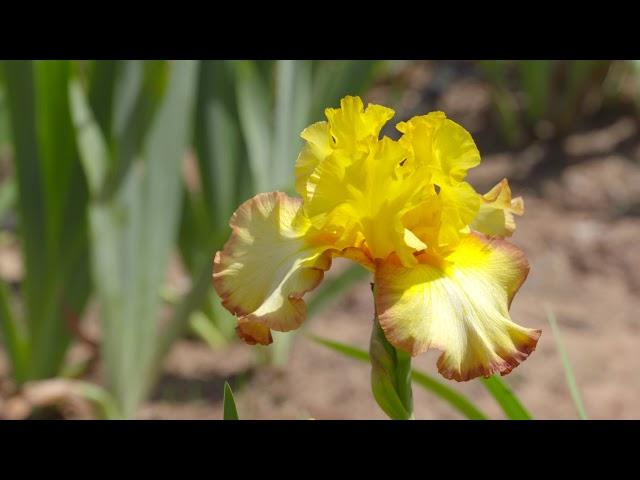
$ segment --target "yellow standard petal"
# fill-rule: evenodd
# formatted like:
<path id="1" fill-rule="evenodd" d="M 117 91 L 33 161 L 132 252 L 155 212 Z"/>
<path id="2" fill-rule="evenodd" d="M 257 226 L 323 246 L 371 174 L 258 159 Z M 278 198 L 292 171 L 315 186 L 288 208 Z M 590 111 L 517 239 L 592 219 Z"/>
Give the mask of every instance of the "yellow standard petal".
<path id="1" fill-rule="evenodd" d="M 522 197 L 517 197 L 512 199 L 512 194 L 507 179 L 504 179 L 487 193 L 481 197 L 481 203 L 480 208 L 476 216 L 471 225 L 472 229 L 483 233 L 490 236 L 508 237 L 512 235 L 516 228 L 514 215 L 522 216 L 524 212 L 524 203 Z"/>
<path id="2" fill-rule="evenodd" d="M 490 239 L 480 234 L 473 234 L 465 237 L 450 254 L 440 257 L 424 252 L 418 256 L 419 264 L 408 269 L 392 256 L 387 261 L 378 263 L 375 275 L 375 296 L 377 314 L 386 336 L 393 345 L 415 355 L 433 347 L 443 352 L 438 361 L 439 372 L 446 378 L 464 381 L 480 376 L 489 376 L 496 373 L 507 374 L 527 357 L 535 348 L 541 331 L 522 327 L 511 321 L 508 310 L 513 297 L 528 274 L 529 267 L 523 253 L 514 246 L 501 239 Z"/>
<path id="3" fill-rule="evenodd" d="M 301 297 L 320 283 L 331 262 L 331 251 L 328 246 L 310 242 L 307 233 L 311 223 L 302 213 L 301 200 L 292 198 L 280 192 L 271 192 L 257 195 L 240 206 L 229 221 L 233 233 L 222 251 L 217 252 L 214 261 L 214 285 L 225 307 L 232 313 L 238 316 L 238 335 L 249 343 L 267 344 L 271 342 L 270 330 L 287 331 L 297 328 L 305 318 L 307 308 Z"/>
<path id="4" fill-rule="evenodd" d="M 447 118 L 443 112 L 432 112 L 426 115 L 414 117 L 408 121 L 399 123 L 396 128 L 403 134 L 399 141 L 409 152 L 406 164 L 408 171 L 415 170 L 427 182 L 432 184 L 437 196 L 429 198 L 420 205 L 410 211 L 405 219 L 407 228 L 411 230 L 431 248 L 436 249 L 456 244 L 464 234 L 469 233 L 468 225 L 476 216 L 482 202 L 471 185 L 464 181 L 467 171 L 480 163 L 479 152 L 469 132 L 459 125 Z"/>
<path id="5" fill-rule="evenodd" d="M 426 115 L 414 117 L 406 122 L 400 122 L 396 128 L 404 134 L 399 141 L 411 152 L 408 162 L 412 164 L 425 166 L 431 173 L 433 177 L 433 183 L 438 184 L 448 181 L 460 182 L 466 177 L 467 171 L 480 164 L 480 154 L 470 133 L 460 125 L 447 118 L 443 112 L 432 112 Z"/>
<path id="6" fill-rule="evenodd" d="M 388 120 L 392 118 L 395 112 L 391 109 L 384 106 L 369 104 L 365 110 L 361 97 L 346 96 L 342 99 L 340 108 L 326 108 L 325 113 L 328 120 L 316 123 L 303 130 L 301 137 L 305 140 L 305 144 L 297 160 L 295 170 L 295 186 L 298 193 L 305 201 L 308 197 L 307 190 L 307 182 L 312 172 L 321 162 L 335 151 L 339 150 L 342 156 L 351 159 L 355 159 L 368 154 L 372 145 L 378 140 L 381 129 Z"/>
<path id="7" fill-rule="evenodd" d="M 340 249 L 351 247 L 366 247 L 373 258 L 384 259 L 394 251 L 407 265 L 416 263 L 413 254 L 427 246 L 402 224 L 404 213 L 414 207 L 427 196 L 426 190 L 429 186 L 416 175 L 408 177 L 404 175 L 402 164 L 407 152 L 400 144 L 386 137 L 373 143 L 368 154 L 360 157 L 349 156 L 342 151 L 336 151 L 319 164 L 309 178 L 307 189 L 308 195 L 304 208 L 314 227 L 334 235 L 336 247 Z"/>

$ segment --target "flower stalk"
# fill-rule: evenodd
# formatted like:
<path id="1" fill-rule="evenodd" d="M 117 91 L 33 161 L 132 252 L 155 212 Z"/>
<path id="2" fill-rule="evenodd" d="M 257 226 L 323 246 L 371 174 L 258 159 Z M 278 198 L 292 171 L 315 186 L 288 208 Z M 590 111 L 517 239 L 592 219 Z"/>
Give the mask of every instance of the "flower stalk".
<path id="1" fill-rule="evenodd" d="M 413 401 L 411 381 L 411 355 L 406 352 L 397 349 L 388 342 L 380 325 L 376 311 L 374 316 L 372 332 L 370 342 L 371 384 L 373 394 L 378 404 L 391 419 L 398 420 L 414 419 L 413 412 Z"/>

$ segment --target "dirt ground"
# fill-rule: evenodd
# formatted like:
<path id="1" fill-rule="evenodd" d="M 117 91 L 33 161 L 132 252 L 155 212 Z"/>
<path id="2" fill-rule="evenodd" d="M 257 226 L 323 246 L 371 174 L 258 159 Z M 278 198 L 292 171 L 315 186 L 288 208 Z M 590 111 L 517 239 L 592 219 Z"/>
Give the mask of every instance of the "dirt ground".
<path id="1" fill-rule="evenodd" d="M 523 325 L 544 330 L 535 353 L 505 378 L 536 419 L 578 418 L 570 396 L 556 345 L 546 318 L 545 305 L 555 311 L 588 415 L 596 419 L 621 419 L 640 418 L 640 249 L 640 141 L 638 116 L 631 108 L 619 107 L 578 124 L 571 135 L 558 142 L 537 141 L 516 151 L 503 148 L 493 133 L 488 88 L 472 75 L 453 76 L 440 91 L 432 95 L 427 87 L 433 83 L 433 73 L 426 68 L 416 74 L 414 89 L 399 100 L 404 117 L 438 108 L 469 129 L 477 140 L 484 162 L 470 174 L 469 181 L 482 193 L 506 176 L 515 194 L 524 196 L 526 213 L 517 220 L 518 230 L 511 240 L 527 254 L 532 272 L 512 304 L 512 319 Z M 297 335 L 289 362 L 284 368 L 257 366 L 252 348 L 239 343 L 217 352 L 197 340 L 183 340 L 176 344 L 167 360 L 164 377 L 152 399 L 141 410 L 139 418 L 221 418 L 222 384 L 228 379 L 235 391 L 240 416 L 253 419 L 385 419 L 372 396 L 369 384 L 370 366 L 341 356 L 308 340 L 304 335 Z M 370 287 L 365 280 L 308 322 L 309 332 L 367 349 L 373 311 Z M 479 382 L 455 383 L 438 376 L 435 365 L 439 352 L 431 351 L 414 359 L 414 365 L 465 393 L 492 418 L 503 418 L 501 411 Z M 462 417 L 442 401 L 416 386 L 414 390 L 415 416 L 420 419 L 457 419 Z M 373 89 L 369 100 L 385 97 L 384 89 Z"/>

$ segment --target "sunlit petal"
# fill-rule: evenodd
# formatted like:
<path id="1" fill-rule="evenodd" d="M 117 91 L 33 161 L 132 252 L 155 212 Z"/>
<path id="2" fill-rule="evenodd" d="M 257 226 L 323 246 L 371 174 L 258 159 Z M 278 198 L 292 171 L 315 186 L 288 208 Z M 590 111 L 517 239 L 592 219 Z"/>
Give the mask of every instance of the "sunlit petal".
<path id="1" fill-rule="evenodd" d="M 302 296 L 320 283 L 331 262 L 331 252 L 327 246 L 309 242 L 305 235 L 310 227 L 309 221 L 302 213 L 300 200 L 289 197 L 279 191 L 257 195 L 240 206 L 231 219 L 232 234 L 222 251 L 217 253 L 214 262 L 214 284 L 224 306 L 239 318 L 240 336 L 246 339 L 251 338 L 258 343 L 264 343 L 270 337 L 264 327 L 282 331 L 296 329 L 305 318 L 306 308 Z"/>
<path id="2" fill-rule="evenodd" d="M 523 253 L 511 244 L 499 239 L 489 239 L 479 234 L 473 234 L 465 237 L 451 253 L 444 257 L 431 256 L 428 251 L 418 255 L 419 264 L 408 269 L 393 257 L 378 263 L 375 275 L 376 308 L 381 325 L 391 344 L 415 355 L 432 347 L 444 351 L 437 364 L 442 376 L 460 381 L 496 373 L 506 374 L 526 358 L 535 348 L 540 331 L 522 327 L 512 322 L 508 311 L 511 300 L 526 277 L 529 267 Z"/>
<path id="3" fill-rule="evenodd" d="M 507 180 L 504 179 L 481 197 L 481 204 L 477 215 L 471 224 L 471 228 L 487 235 L 504 237 L 513 235 L 516 227 L 514 215 L 523 215 L 524 211 L 524 203 L 522 197 L 517 197 L 512 199 L 511 191 Z"/>
<path id="4" fill-rule="evenodd" d="M 480 154 L 469 132 L 458 124 L 447 118 L 443 112 L 432 112 L 426 115 L 414 117 L 408 121 L 399 123 L 396 128 L 404 134 L 399 141 L 413 154 L 409 157 L 409 166 L 413 163 L 416 167 L 421 165 L 427 167 L 433 176 L 432 181 L 437 184 L 444 180 L 461 181 L 466 177 L 467 171 L 480 164 Z"/>

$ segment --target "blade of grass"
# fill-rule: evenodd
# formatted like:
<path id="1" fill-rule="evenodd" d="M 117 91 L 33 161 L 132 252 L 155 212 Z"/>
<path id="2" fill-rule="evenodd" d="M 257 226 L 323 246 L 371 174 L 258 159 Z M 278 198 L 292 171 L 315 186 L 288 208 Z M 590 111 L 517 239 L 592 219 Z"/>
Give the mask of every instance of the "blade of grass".
<path id="1" fill-rule="evenodd" d="M 111 60 L 98 60 L 91 63 L 89 73 L 89 101 L 96 120 L 103 134 L 106 139 L 111 139 L 112 135 L 115 90 L 117 83 L 117 79 L 124 62 Z"/>
<path id="2" fill-rule="evenodd" d="M 100 418 L 112 420 L 124 419 L 115 399 L 107 390 L 98 385 L 87 382 L 75 380 L 74 381 L 80 395 L 91 401 L 96 409 Z"/>
<path id="3" fill-rule="evenodd" d="M 363 362 L 369 362 L 369 353 L 364 350 L 339 342 L 317 336 L 313 334 L 306 334 L 306 336 L 315 342 L 339 353 L 347 357 Z"/>
<path id="4" fill-rule="evenodd" d="M 9 297 L 9 293 L 6 288 L 5 281 L 0 282 L 0 339 L 4 343 L 12 369 L 12 373 L 18 384 L 20 384 L 27 380 L 28 376 L 27 368 L 28 340 L 25 333 L 21 327 L 11 308 Z"/>
<path id="5" fill-rule="evenodd" d="M 347 95 L 357 95 L 364 91 L 373 79 L 382 62 L 371 60 L 343 60 L 339 61 L 320 61 L 314 62 L 313 71 L 313 104 L 311 110 L 311 121 L 318 121 L 324 117 L 323 113 L 325 108 L 337 105 L 341 98 Z"/>
<path id="6" fill-rule="evenodd" d="M 508 64 L 502 60 L 490 60 L 488 61 L 479 61 L 479 66 L 491 85 L 492 100 L 497 117 L 499 127 L 502 135 L 506 142 L 511 146 L 517 146 L 522 142 L 524 135 L 523 126 L 519 119 L 517 101 L 514 95 L 507 86 L 507 78 Z"/>
<path id="7" fill-rule="evenodd" d="M 0 147 L 10 142 L 9 121 L 8 115 L 9 115 L 6 95 L 5 90 L 3 83 L 3 79 L 1 78 L 2 72 L 2 68 L 0 68 Z"/>
<path id="8" fill-rule="evenodd" d="M 239 420 L 239 418 L 234 398 L 233 393 L 230 386 L 228 382 L 225 382 L 224 388 L 223 401 L 223 420 Z"/>
<path id="9" fill-rule="evenodd" d="M 26 273 L 23 297 L 28 315 L 30 306 L 34 306 L 45 297 L 47 263 L 46 249 L 43 244 L 47 222 L 45 208 L 36 129 L 35 106 L 35 91 L 32 64 L 26 61 L 4 61 L 3 66 L 6 85 L 12 137 L 16 160 L 14 164 L 18 188 L 18 208 L 21 240 Z"/>
<path id="10" fill-rule="evenodd" d="M 255 189 L 260 192 L 268 191 L 273 183 L 272 173 L 270 169 L 271 161 L 271 120 L 269 100 L 271 97 L 266 86 L 261 79 L 254 62 L 248 61 L 237 61 L 235 66 L 239 116 L 249 155 L 249 162 Z"/>
<path id="11" fill-rule="evenodd" d="M 4 218 L 8 213 L 11 209 L 13 209 L 17 201 L 18 194 L 17 187 L 14 177 L 12 177 L 5 180 L 4 183 L 0 184 L 0 225 Z"/>
<path id="12" fill-rule="evenodd" d="M 481 420 L 488 417 L 483 413 L 461 394 L 428 375 L 412 368 L 412 380 L 419 385 L 432 393 L 446 402 L 467 418 Z M 346 356 L 362 362 L 369 362 L 369 353 L 361 349 L 338 342 L 322 338 L 311 334 L 306 335 L 315 342 Z"/>
<path id="13" fill-rule="evenodd" d="M 580 419 L 584 420 L 588 419 L 571 365 L 567 350 L 562 339 L 556 317 L 549 304 L 544 306 L 549 324 L 550 324 L 556 345 L 559 351 L 568 387 L 572 398 Z"/>
<path id="14" fill-rule="evenodd" d="M 545 117 L 548 113 L 548 107 L 550 103 L 551 76 L 553 64 L 552 60 L 521 60 L 517 62 L 520 72 L 521 83 L 527 99 L 527 106 L 526 111 L 531 121 L 537 121 Z"/>
<path id="15" fill-rule="evenodd" d="M 507 418 L 511 420 L 531 420 L 532 417 L 506 383 L 498 376 L 496 375 L 487 378 L 480 378 L 481 381 L 484 386 L 494 398 L 503 410 Z"/>
<path id="16" fill-rule="evenodd" d="M 293 168 L 298 153 L 302 145 L 302 140 L 299 135 L 306 125 L 309 112 L 312 93 L 311 76 L 311 67 L 308 61 L 286 60 L 278 60 L 276 64 L 275 123 L 273 151 L 271 158 L 271 166 L 273 173 L 272 189 L 287 189 L 293 182 Z"/>
<path id="17" fill-rule="evenodd" d="M 228 345 L 228 341 L 211 320 L 200 311 L 197 311 L 191 314 L 189 324 L 192 330 L 199 336 L 213 349 L 217 349 L 222 347 Z"/>
<path id="18" fill-rule="evenodd" d="M 29 378 L 48 378 L 58 372 L 63 360 L 70 337 L 65 320 L 68 316 L 80 317 L 91 287 L 88 271 L 88 244 L 86 220 L 87 188 L 75 146 L 75 132 L 71 122 L 68 100 L 68 82 L 71 70 L 69 61 L 38 61 L 34 62 L 7 62 L 3 64 L 8 93 L 18 190 L 19 221 L 26 271 L 24 284 L 25 316 L 29 341 Z"/>
<path id="19" fill-rule="evenodd" d="M 227 61 L 204 61 L 201 66 L 199 80 L 194 135 L 201 185 L 208 216 L 207 222 L 208 230 L 228 229 L 227 221 L 237 206 L 236 176 L 240 174 L 245 182 L 251 183 L 253 179 L 244 171 L 240 171 L 242 150 L 238 125 L 237 111 L 233 104 L 235 97 L 233 71 Z M 210 249 L 212 245 L 205 245 L 204 249 Z"/>
<path id="20" fill-rule="evenodd" d="M 170 83 L 142 143 L 141 158 L 132 164 L 114 195 L 108 198 L 94 198 L 90 211 L 92 238 L 94 248 L 93 265 L 100 301 L 103 332 L 103 358 L 108 385 L 118 402 L 118 407 L 127 419 L 134 415 L 138 404 L 147 393 L 156 377 L 159 344 L 157 319 L 160 303 L 160 289 L 176 235 L 181 197 L 181 166 L 184 150 L 187 143 L 193 103 L 197 63 L 180 61 L 173 64 Z M 106 142 L 94 120 L 83 128 L 94 129 L 92 137 L 83 136 L 101 144 L 91 149 L 79 142 L 87 172 L 92 169 L 91 152 L 107 152 Z M 82 126 L 81 118 L 76 118 L 76 127 Z"/>

